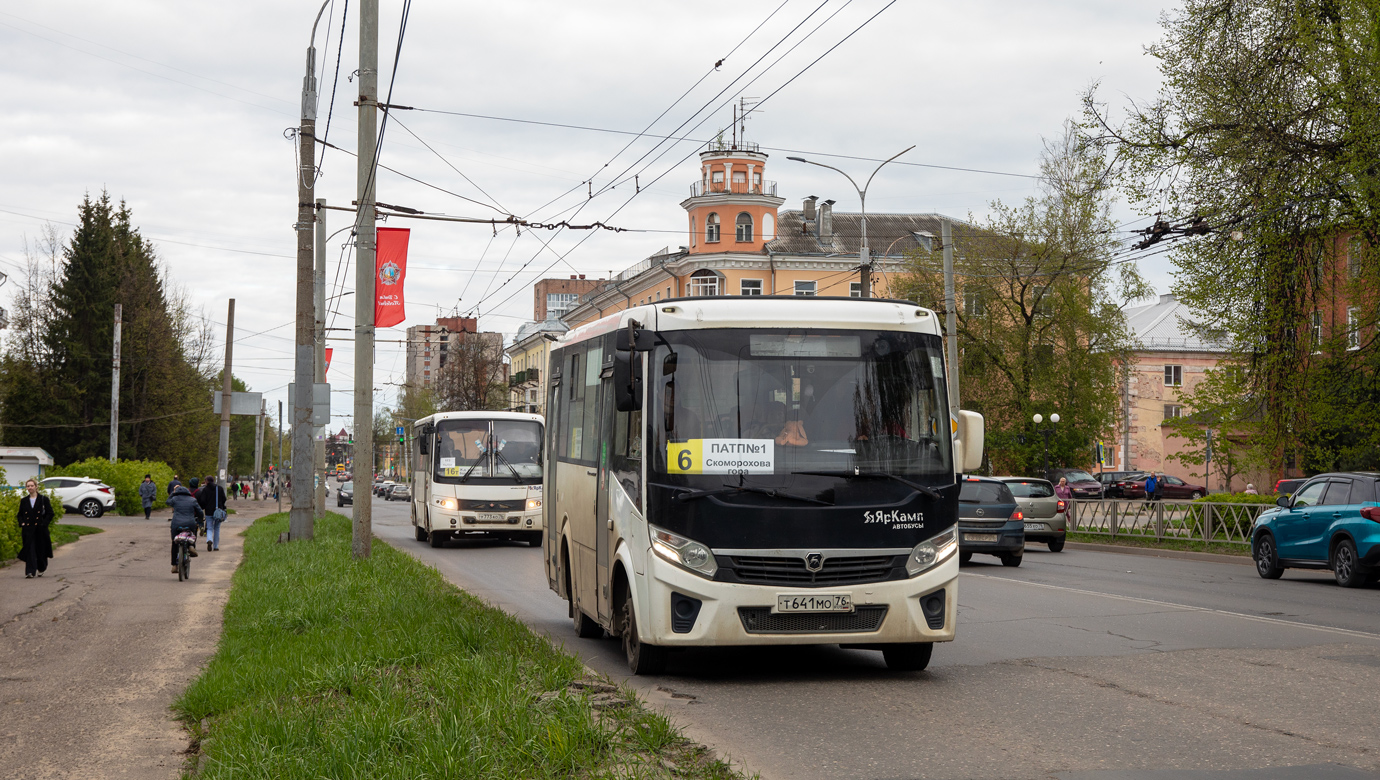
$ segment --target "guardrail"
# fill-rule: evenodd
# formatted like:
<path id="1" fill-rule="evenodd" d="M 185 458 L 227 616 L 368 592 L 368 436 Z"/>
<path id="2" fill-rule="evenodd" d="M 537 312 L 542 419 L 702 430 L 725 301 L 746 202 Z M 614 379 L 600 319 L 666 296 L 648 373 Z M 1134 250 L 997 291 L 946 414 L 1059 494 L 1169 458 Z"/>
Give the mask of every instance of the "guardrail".
<path id="1" fill-rule="evenodd" d="M 1272 507 L 1267 505 L 1203 502 L 1149 502 L 1142 500 L 1072 501 L 1068 522 L 1068 532 L 1108 536 L 1114 538 L 1119 536 L 1162 540 L 1207 541 L 1232 544 L 1249 545 L 1255 518 Z"/>

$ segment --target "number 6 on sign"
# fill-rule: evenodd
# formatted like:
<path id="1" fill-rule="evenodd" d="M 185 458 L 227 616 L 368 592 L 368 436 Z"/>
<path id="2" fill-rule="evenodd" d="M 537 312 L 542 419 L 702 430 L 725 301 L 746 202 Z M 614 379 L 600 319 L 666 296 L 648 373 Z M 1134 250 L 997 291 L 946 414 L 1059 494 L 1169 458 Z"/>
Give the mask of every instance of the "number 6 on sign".
<path id="1" fill-rule="evenodd" d="M 702 474 L 702 440 L 693 440 L 688 442 L 674 443 L 667 443 L 667 455 L 668 473 L 685 474 Z"/>

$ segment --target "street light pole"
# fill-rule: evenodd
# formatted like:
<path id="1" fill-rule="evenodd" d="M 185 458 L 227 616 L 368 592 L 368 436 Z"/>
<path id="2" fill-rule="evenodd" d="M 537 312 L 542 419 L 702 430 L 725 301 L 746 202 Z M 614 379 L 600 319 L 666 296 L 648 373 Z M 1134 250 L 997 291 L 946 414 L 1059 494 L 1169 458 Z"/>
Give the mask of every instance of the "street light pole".
<path id="1" fill-rule="evenodd" d="M 1060 416 L 1056 413 L 1052 413 L 1048 419 L 1052 426 L 1041 429 L 1036 429 L 1043 435 L 1044 441 L 1044 478 L 1048 481 L 1050 472 L 1048 451 L 1049 447 L 1050 437 L 1055 431 L 1051 424 L 1057 424 L 1060 420 Z M 1038 426 L 1044 419 L 1042 415 L 1037 413 L 1032 418 L 1034 423 Z"/>
<path id="2" fill-rule="evenodd" d="M 859 252 L 861 298 L 871 298 L 871 260 L 868 240 L 865 202 L 866 192 L 872 180 L 882 167 L 914 148 L 913 145 L 882 162 L 871 174 L 861 188 L 850 175 L 836 167 L 794 156 L 787 157 L 788 160 L 809 164 L 835 171 L 845 176 L 854 187 L 860 199 L 861 217 L 861 244 Z"/>

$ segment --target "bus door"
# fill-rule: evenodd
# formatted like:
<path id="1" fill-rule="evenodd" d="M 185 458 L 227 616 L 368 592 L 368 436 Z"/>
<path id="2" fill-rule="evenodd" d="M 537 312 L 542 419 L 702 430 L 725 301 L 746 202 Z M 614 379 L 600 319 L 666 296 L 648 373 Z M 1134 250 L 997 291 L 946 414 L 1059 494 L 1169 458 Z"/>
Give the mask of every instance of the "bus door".
<path id="1" fill-rule="evenodd" d="M 598 339 L 565 351 L 561 397 L 560 442 L 563 446 L 556 468 L 556 501 L 559 507 L 559 523 L 565 523 L 568 529 L 572 600 L 592 617 L 598 614 L 596 547 L 597 528 L 596 513 L 598 486 L 601 419 L 599 406 L 600 382 L 604 350 Z"/>
<path id="2" fill-rule="evenodd" d="M 425 527 L 428 523 L 427 511 L 430 504 L 430 494 L 432 470 L 431 466 L 432 460 L 431 449 L 434 445 L 431 423 L 414 428 L 414 465 L 412 477 L 413 488 L 412 492 L 414 507 L 414 516 L 417 522 Z"/>
<path id="3" fill-rule="evenodd" d="M 558 591 L 559 574 L 558 567 L 560 520 L 560 507 L 557 498 L 557 470 L 560 459 L 565 454 L 562 423 L 566 415 L 562 402 L 562 365 L 563 353 L 553 352 L 554 357 L 549 366 L 555 367 L 548 371 L 548 383 L 546 403 L 545 436 L 546 440 L 543 475 L 543 522 L 546 539 L 544 545 L 546 573 L 549 587 Z"/>
<path id="4" fill-rule="evenodd" d="M 595 534 L 597 583 L 598 589 L 598 619 L 606 622 L 611 616 L 611 597 L 609 580 L 611 535 L 613 524 L 610 513 L 610 482 L 612 478 L 610 444 L 613 438 L 615 410 L 612 382 L 614 362 L 614 350 L 608 349 L 600 375 L 598 478 L 595 509 L 596 528 Z"/>

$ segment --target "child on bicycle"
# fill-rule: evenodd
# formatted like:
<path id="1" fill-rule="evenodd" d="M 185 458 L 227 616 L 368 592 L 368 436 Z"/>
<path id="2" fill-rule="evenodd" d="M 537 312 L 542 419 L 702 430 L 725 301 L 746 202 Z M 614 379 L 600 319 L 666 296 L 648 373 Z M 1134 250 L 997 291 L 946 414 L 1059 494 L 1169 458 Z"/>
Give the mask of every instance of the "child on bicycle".
<path id="1" fill-rule="evenodd" d="M 195 533 L 205 520 L 205 514 L 197 500 L 185 486 L 177 485 L 166 503 L 174 510 L 170 523 L 171 527 L 171 536 L 174 540 L 181 532 L 188 531 Z M 177 555 L 178 551 L 176 541 L 171 545 L 172 557 L 172 572 L 177 574 L 178 566 Z M 195 544 L 189 554 L 196 556 Z"/>

